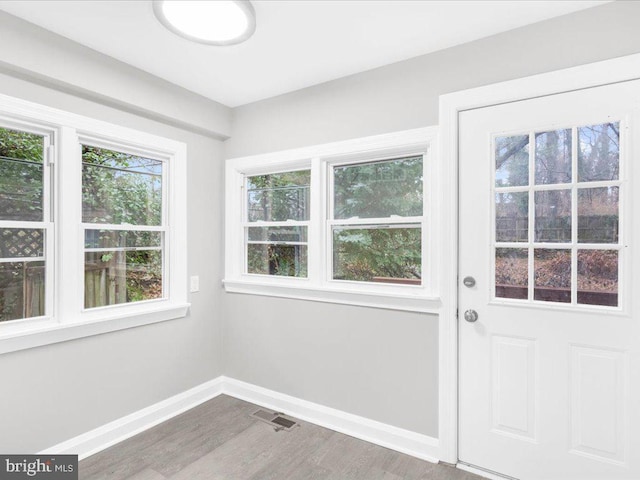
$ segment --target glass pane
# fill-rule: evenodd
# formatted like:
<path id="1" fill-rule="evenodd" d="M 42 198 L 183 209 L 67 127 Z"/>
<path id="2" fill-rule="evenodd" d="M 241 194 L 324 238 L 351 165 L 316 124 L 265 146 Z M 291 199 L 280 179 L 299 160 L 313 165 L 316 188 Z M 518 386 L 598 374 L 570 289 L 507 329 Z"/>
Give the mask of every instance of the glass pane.
<path id="1" fill-rule="evenodd" d="M 44 243 L 45 233 L 43 229 L 4 228 L 0 228 L 0 258 L 38 257 L 44 257 Z"/>
<path id="2" fill-rule="evenodd" d="M 534 289 L 534 299 L 543 301 L 569 303 L 571 302 L 571 250 L 534 249 L 534 272 L 535 276 Z"/>
<path id="3" fill-rule="evenodd" d="M 496 241 L 501 242 L 524 242 L 528 241 L 528 218 L 529 199 L 528 192 L 520 192 L 516 193 L 495 193 L 496 221 Z"/>
<path id="4" fill-rule="evenodd" d="M 146 225 L 160 225 L 162 220 L 162 181 L 163 165 L 160 161 L 106 149 L 82 145 L 82 159 L 83 223 L 100 223 Z"/>
<path id="5" fill-rule="evenodd" d="M 506 186 L 523 186 L 529 184 L 529 135 L 518 135 L 520 136 L 502 137 L 496 138 L 495 164 L 496 172 L 495 184 L 497 187 Z"/>
<path id="6" fill-rule="evenodd" d="M 307 277 L 307 245 L 258 244 L 247 244 L 247 271 L 251 274 L 257 274 L 296 277 Z"/>
<path id="7" fill-rule="evenodd" d="M 85 248 L 128 248 L 151 247 L 158 247 L 162 246 L 162 232 L 136 231 L 95 230 L 85 230 Z"/>
<path id="8" fill-rule="evenodd" d="M 495 279 L 496 291 L 495 296 L 501 298 L 528 299 L 528 249 L 497 248 L 495 262 Z"/>
<path id="9" fill-rule="evenodd" d="M 150 251 L 145 250 L 141 251 L 123 251 L 85 252 L 85 269 L 84 302 L 85 308 L 90 308 L 162 298 L 162 252 L 157 250 Z"/>
<path id="10" fill-rule="evenodd" d="M 619 179 L 619 122 L 614 122 L 582 127 L 578 128 L 578 140 L 579 144 L 578 153 L 578 181 L 583 182 L 594 181 L 615 180 Z"/>
<path id="11" fill-rule="evenodd" d="M 334 167 L 334 219 L 345 219 L 354 217 L 365 218 L 385 218 L 393 215 L 404 216 L 421 216 L 423 212 L 423 163 L 422 156 L 411 157 L 370 163 L 338 167 Z"/>
<path id="12" fill-rule="evenodd" d="M 567 183 L 571 182 L 572 177 L 571 172 L 572 144 L 571 129 L 565 129 L 546 132 L 536 133 L 535 177 L 535 184 L 548 184 Z"/>
<path id="13" fill-rule="evenodd" d="M 618 252 L 610 250 L 580 250 L 578 253 L 577 263 L 578 285 L 578 295 L 577 302 L 581 304 L 612 306 L 618 306 Z"/>
<path id="14" fill-rule="evenodd" d="M 0 220 L 29 221 L 43 221 L 43 137 L 29 133 L 0 128 Z"/>
<path id="15" fill-rule="evenodd" d="M 310 170 L 296 171 L 275 174 L 247 177 L 248 206 L 247 215 L 249 221 L 279 221 L 294 220 L 303 221 L 309 219 L 309 198 Z"/>
<path id="16" fill-rule="evenodd" d="M 382 226 L 378 227 L 349 228 L 333 227 L 333 279 L 344 280 L 409 284 L 421 285 L 421 228 L 388 228 Z"/>
<path id="17" fill-rule="evenodd" d="M 289 242 L 307 242 L 307 227 L 294 226 L 288 227 L 248 227 L 248 242 L 254 242 L 286 243 Z"/>
<path id="18" fill-rule="evenodd" d="M 618 243 L 618 238 L 619 214 L 618 215 L 619 193 L 619 187 L 601 187 L 603 188 L 578 189 L 578 241 L 582 243 Z"/>
<path id="19" fill-rule="evenodd" d="M 541 191 L 535 192 L 535 242 L 571 242 L 571 190 L 552 190 L 550 191 Z"/>
<path id="20" fill-rule="evenodd" d="M 0 322 L 41 316 L 45 315 L 45 263 L 41 261 L 0 263 Z"/>

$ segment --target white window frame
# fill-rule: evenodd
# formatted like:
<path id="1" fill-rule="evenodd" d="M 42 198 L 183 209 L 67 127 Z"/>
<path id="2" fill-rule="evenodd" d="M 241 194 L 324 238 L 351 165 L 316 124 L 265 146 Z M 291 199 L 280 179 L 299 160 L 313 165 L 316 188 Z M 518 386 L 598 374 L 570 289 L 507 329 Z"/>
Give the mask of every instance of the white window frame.
<path id="1" fill-rule="evenodd" d="M 173 140 L 0 94 L 0 126 L 47 134 L 52 141 L 53 147 L 45 149 L 45 194 L 51 207 L 51 224 L 47 227 L 46 256 L 47 261 L 46 286 L 46 315 L 42 317 L 0 322 L 0 354 L 168 320 L 186 316 L 189 307 L 187 290 L 186 185 L 186 144 Z M 105 225 L 82 224 L 82 169 L 80 145 L 82 142 L 163 161 L 163 298 L 88 309 L 84 309 L 84 228 L 105 228 Z"/>
<path id="2" fill-rule="evenodd" d="M 437 228 L 434 202 L 439 198 L 438 185 L 434 175 L 434 161 L 437 157 L 438 127 L 429 127 L 254 156 L 231 159 L 226 161 L 226 214 L 225 225 L 226 257 L 224 286 L 227 292 L 262 295 L 408 311 L 435 313 L 440 307 L 437 285 L 438 263 L 436 252 Z M 336 280 L 332 279 L 332 225 L 343 221 L 333 219 L 332 208 L 333 166 L 361 164 L 407 157 L 422 154 L 424 175 L 423 194 L 423 215 L 419 217 L 382 218 L 382 223 L 419 223 L 422 230 L 422 285 L 401 285 L 382 283 Z M 308 278 L 246 274 L 245 228 L 246 176 L 272 174 L 303 169 L 311 169 L 310 200 L 310 219 L 308 223 Z M 371 219 L 354 221 L 358 223 L 371 223 Z"/>

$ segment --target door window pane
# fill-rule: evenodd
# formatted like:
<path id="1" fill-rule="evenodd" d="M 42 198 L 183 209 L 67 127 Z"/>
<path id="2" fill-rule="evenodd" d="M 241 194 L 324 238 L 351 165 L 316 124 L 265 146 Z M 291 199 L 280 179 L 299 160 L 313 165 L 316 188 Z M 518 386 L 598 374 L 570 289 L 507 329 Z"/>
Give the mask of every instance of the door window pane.
<path id="1" fill-rule="evenodd" d="M 529 184 L 529 135 L 517 135 L 519 136 L 501 137 L 496 138 L 495 153 L 495 183 L 496 187 L 516 186 L 524 186 Z"/>
<path id="2" fill-rule="evenodd" d="M 613 250 L 580 250 L 577 257 L 578 291 L 578 296 L 577 300 L 579 304 L 585 304 L 609 306 L 618 306 L 618 252 Z"/>
<path id="3" fill-rule="evenodd" d="M 604 187 L 600 188 L 578 189 L 578 241 L 582 243 L 618 243 L 618 238 L 619 214 L 618 215 L 619 193 L 619 187 Z"/>
<path id="4" fill-rule="evenodd" d="M 247 177 L 247 218 L 248 222 L 261 221 L 284 221 L 291 220 L 304 221 L 309 219 L 309 200 L 310 170 L 305 170 Z"/>
<path id="5" fill-rule="evenodd" d="M 535 242 L 571 242 L 571 190 L 549 190 L 535 192 Z"/>
<path id="6" fill-rule="evenodd" d="M 528 241 L 528 225 L 529 217 L 528 213 L 529 205 L 529 196 L 528 192 L 519 192 L 515 193 L 495 193 L 496 223 L 496 241 L 501 242 L 524 242 Z"/>
<path id="7" fill-rule="evenodd" d="M 82 145 L 82 189 L 83 223 L 98 223 L 144 225 L 160 225 L 162 221 L 162 175 L 163 167 L 160 161 L 97 147 Z"/>
<path id="8" fill-rule="evenodd" d="M 578 128 L 578 181 L 582 182 L 616 180 L 619 178 L 619 122 L 601 124 L 582 127 Z"/>
<path id="9" fill-rule="evenodd" d="M 368 226 L 363 228 L 353 227 L 333 227 L 333 278 L 339 280 L 346 280 L 421 285 L 421 228 L 392 227 L 380 226 Z"/>
<path id="10" fill-rule="evenodd" d="M 620 220 L 619 207 L 623 184 L 620 175 L 620 121 L 614 121 L 563 129 L 533 132 L 526 135 L 495 138 L 495 165 L 496 171 L 494 200 L 496 229 L 495 262 L 495 297 L 552 302 L 609 306 L 618 306 L 618 250 L 613 248 L 620 244 Z M 529 238 L 529 200 L 533 198 L 533 235 Z M 528 298 L 528 276 L 532 272 L 534 281 L 534 299 Z M 527 184 L 527 173 L 532 168 L 535 173 L 535 185 Z M 535 136 L 535 155 L 528 154 L 530 136 Z M 533 255 L 534 271 L 529 273 L 528 255 Z M 526 248 L 516 248 L 515 243 L 528 244 Z M 572 285 L 572 273 L 576 279 L 577 285 Z M 577 165 L 577 173 L 572 171 L 573 165 Z M 573 150 L 573 138 L 578 141 Z M 596 186 L 587 182 L 599 182 Z M 572 291 L 578 292 L 572 299 Z"/>
<path id="11" fill-rule="evenodd" d="M 0 128 L 0 220 L 29 221 L 43 221 L 43 163 L 44 141 L 42 136 L 29 133 Z"/>
<path id="12" fill-rule="evenodd" d="M 565 129 L 536 133 L 535 176 L 535 184 L 550 184 L 567 183 L 571 182 L 572 176 L 571 172 L 572 156 L 572 144 L 571 129 Z"/>
<path id="13" fill-rule="evenodd" d="M 423 212 L 423 163 L 422 156 L 411 157 L 370 163 L 336 167 L 334 169 L 334 219 L 346 219 L 355 217 L 364 218 L 385 218 L 393 215 L 402 216 L 421 216 Z"/>
<path id="14" fill-rule="evenodd" d="M 495 296 L 501 298 L 524 299 L 528 299 L 528 249 L 504 248 L 497 248 L 495 262 Z"/>
<path id="15" fill-rule="evenodd" d="M 535 277 L 534 288 L 534 299 L 541 301 L 571 303 L 571 250 L 538 249 L 534 249 L 534 273 Z"/>

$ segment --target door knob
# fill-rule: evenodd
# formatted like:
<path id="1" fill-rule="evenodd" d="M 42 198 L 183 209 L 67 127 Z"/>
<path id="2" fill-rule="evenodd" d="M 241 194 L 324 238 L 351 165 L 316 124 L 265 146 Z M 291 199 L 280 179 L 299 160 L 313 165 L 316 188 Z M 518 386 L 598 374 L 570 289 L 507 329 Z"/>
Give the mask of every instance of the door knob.
<path id="1" fill-rule="evenodd" d="M 466 287 L 471 288 L 475 286 L 476 282 L 474 278 L 470 276 L 468 276 L 463 279 L 463 283 Z"/>
<path id="2" fill-rule="evenodd" d="M 471 309 L 464 311 L 464 319 L 468 322 L 472 323 L 477 321 L 478 319 L 478 314 L 475 310 Z"/>

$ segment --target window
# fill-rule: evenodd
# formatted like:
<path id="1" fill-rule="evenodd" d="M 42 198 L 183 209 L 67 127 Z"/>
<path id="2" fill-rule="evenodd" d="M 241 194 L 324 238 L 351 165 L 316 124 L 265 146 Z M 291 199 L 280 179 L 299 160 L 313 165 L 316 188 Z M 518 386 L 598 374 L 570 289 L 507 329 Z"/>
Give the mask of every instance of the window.
<path id="1" fill-rule="evenodd" d="M 310 170 L 302 170 L 272 174 L 251 176 L 246 178 L 246 217 L 245 221 L 247 274 L 276 275 L 307 278 L 307 255 L 309 211 L 309 194 Z"/>
<path id="2" fill-rule="evenodd" d="M 50 140 L 49 135 L 28 130 L 24 128 L 0 128 L 0 322 L 45 316 L 51 309 L 51 303 L 48 298 L 50 287 L 49 263 L 50 249 L 48 245 L 52 236 L 52 225 L 50 221 L 49 170 L 44 157 Z"/>
<path id="3" fill-rule="evenodd" d="M 0 97 L 0 138 L 0 353 L 180 317 L 186 315 L 186 206 L 185 145 L 178 142 L 6 97 Z"/>
<path id="4" fill-rule="evenodd" d="M 621 175 L 620 122 L 577 126 L 556 130 L 530 132 L 521 135 L 503 136 L 495 138 L 495 289 L 494 296 L 499 299 L 613 307 L 619 306 L 618 289 L 620 257 L 623 253 L 620 225 L 620 200 L 624 189 Z"/>
<path id="5" fill-rule="evenodd" d="M 84 256 L 84 308 L 91 308 L 138 301 L 163 298 L 163 239 L 164 235 L 162 182 L 163 178 L 163 162 L 126 153 L 88 145 L 82 145 L 82 217 L 85 243 Z"/>
<path id="6" fill-rule="evenodd" d="M 437 187 L 429 174 L 431 153 L 435 146 L 436 129 L 420 129 L 411 131 L 227 161 L 226 288 L 229 292 L 249 293 L 374 306 L 414 311 L 435 311 L 437 302 L 434 286 L 435 272 L 432 247 L 432 219 L 427 212 L 428 199 Z"/>
<path id="7" fill-rule="evenodd" d="M 421 285 L 422 269 L 423 161 L 423 155 L 372 162 L 334 166 L 332 170 L 333 188 L 333 218 L 329 221 L 332 243 L 332 279 L 340 280 L 416 285 Z"/>

